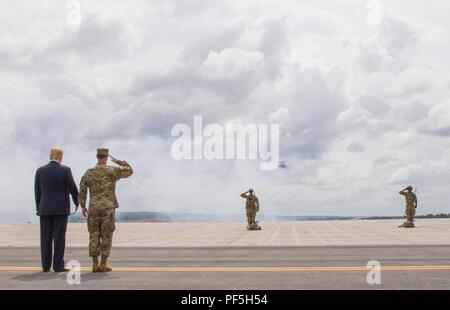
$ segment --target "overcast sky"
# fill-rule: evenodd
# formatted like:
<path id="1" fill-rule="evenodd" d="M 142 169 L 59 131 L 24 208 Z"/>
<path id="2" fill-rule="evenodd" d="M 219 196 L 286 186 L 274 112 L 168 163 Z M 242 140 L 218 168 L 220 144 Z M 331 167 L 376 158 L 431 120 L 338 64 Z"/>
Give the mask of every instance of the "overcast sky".
<path id="1" fill-rule="evenodd" d="M 63 163 L 71 167 L 78 184 L 85 169 L 95 164 L 95 148 L 106 145 L 114 156 L 128 160 L 136 170 L 134 176 L 117 184 L 121 211 L 168 211 L 226 213 L 242 213 L 244 204 L 238 194 L 252 186 L 260 198 L 263 213 L 285 215 L 402 215 L 404 203 L 397 191 L 410 184 L 418 187 L 419 213 L 450 213 L 449 164 L 450 146 L 450 2 L 446 0 L 409 0 L 367 1 L 363 0 L 319 1 L 219 1 L 190 0 L 176 1 L 81 1 L 81 25 L 68 24 L 66 1 L 0 1 L 0 159 L 2 174 L 0 181 L 0 212 L 26 212 L 32 215 L 34 210 L 33 183 L 36 168 L 46 163 L 50 146 L 62 146 L 66 152 Z M 202 115 L 205 123 L 280 123 L 280 153 L 289 168 L 261 172 L 258 161 L 205 161 L 174 160 L 170 154 L 172 126 L 179 122 L 192 124 L 194 115 Z"/>

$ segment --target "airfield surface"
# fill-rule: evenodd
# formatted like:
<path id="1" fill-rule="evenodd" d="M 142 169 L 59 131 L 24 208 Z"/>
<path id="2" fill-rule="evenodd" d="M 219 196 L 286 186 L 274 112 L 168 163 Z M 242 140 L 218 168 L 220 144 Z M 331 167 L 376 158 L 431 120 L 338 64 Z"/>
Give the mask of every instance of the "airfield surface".
<path id="1" fill-rule="evenodd" d="M 398 220 L 268 222 L 262 223 L 263 231 L 247 231 L 245 224 L 232 222 L 202 223 L 117 223 L 110 263 L 114 269 L 113 273 L 91 274 L 89 270 L 91 264 L 87 252 L 88 233 L 85 224 L 68 224 L 66 262 L 74 259 L 79 261 L 82 268 L 81 285 L 69 285 L 66 280 L 66 274 L 40 273 L 39 226 L 35 224 L 0 225 L 0 289 L 208 289 L 450 289 L 450 220 L 444 219 L 428 220 L 417 220 L 417 229 L 400 229 Z M 381 284 L 371 285 L 367 282 L 368 262 L 375 260 L 381 263 Z"/>
<path id="2" fill-rule="evenodd" d="M 401 229 L 397 227 L 403 221 L 399 220 L 364 220 L 330 221 L 262 222 L 263 231 L 247 231 L 245 223 L 229 222 L 181 223 L 118 223 L 114 236 L 114 247 L 271 247 L 342 246 L 395 245 L 450 245 L 450 219 L 433 219 L 431 220 L 418 220 L 416 229 Z M 39 224 L 34 224 L 0 225 L 0 247 L 39 247 Z M 88 240 L 87 225 L 82 223 L 68 225 L 67 238 L 67 247 L 86 247 Z"/>

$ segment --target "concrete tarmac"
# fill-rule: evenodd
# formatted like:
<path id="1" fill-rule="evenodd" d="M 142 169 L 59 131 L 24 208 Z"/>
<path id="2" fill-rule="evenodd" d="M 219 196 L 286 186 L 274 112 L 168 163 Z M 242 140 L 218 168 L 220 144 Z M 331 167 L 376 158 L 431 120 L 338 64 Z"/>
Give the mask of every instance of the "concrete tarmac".
<path id="1" fill-rule="evenodd" d="M 112 273 L 91 273 L 89 260 L 85 248 L 68 248 L 65 260 L 78 259 L 82 267 L 81 285 L 69 285 L 66 280 L 67 274 L 58 274 L 53 272 L 46 274 L 39 271 L 39 248 L 1 248 L 0 265 L 0 289 L 175 289 L 226 289 L 247 290 L 258 289 L 346 289 L 350 290 L 371 289 L 450 289 L 450 246 L 398 246 L 346 247 L 296 247 L 212 248 L 118 248 L 113 251 L 110 262 L 114 269 Z M 381 285 L 369 285 L 366 279 L 370 270 L 366 266 L 370 260 L 378 260 L 381 265 Z"/>
<path id="2" fill-rule="evenodd" d="M 262 222 L 263 231 L 247 231 L 245 222 L 168 223 L 118 223 L 114 236 L 114 247 L 234 247 L 238 246 L 251 247 L 327 246 L 410 245 L 450 245 L 450 219 L 416 220 L 416 229 L 398 229 L 403 220 L 359 220 L 337 221 Z M 14 225 L 0 225 L 0 246 L 30 247 L 39 246 L 39 224 L 16 224 Z M 67 234 L 67 246 L 74 247 L 87 247 L 88 237 L 86 223 L 69 224 Z"/>
<path id="3" fill-rule="evenodd" d="M 69 224 L 67 238 L 66 262 L 77 259 L 81 266 L 81 285 L 68 285 L 67 274 L 40 273 L 39 230 L 36 224 L 12 225 L 0 225 L 0 289 L 185 289 L 189 290 L 206 289 L 276 289 L 346 289 L 350 290 L 373 289 L 450 289 L 450 220 L 418 220 L 416 229 L 398 229 L 399 220 L 380 221 L 280 222 L 262 223 L 264 230 L 255 232 L 246 231 L 244 223 L 118 223 L 114 237 L 112 254 L 110 262 L 114 269 L 112 273 L 91 273 L 87 250 L 88 238 L 85 224 Z M 371 269 L 366 267 L 367 263 L 375 260 L 381 264 L 381 284 L 371 285 L 366 281 Z"/>

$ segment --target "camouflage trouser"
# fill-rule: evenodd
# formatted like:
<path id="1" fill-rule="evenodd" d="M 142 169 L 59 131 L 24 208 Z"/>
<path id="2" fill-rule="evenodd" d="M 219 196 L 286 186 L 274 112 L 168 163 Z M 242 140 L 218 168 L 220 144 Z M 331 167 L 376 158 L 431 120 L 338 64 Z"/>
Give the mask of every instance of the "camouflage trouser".
<path id="1" fill-rule="evenodd" d="M 96 210 L 94 209 L 89 212 L 87 221 L 89 234 L 89 253 L 90 257 L 96 257 L 101 254 L 105 256 L 109 256 L 111 250 L 113 233 L 115 229 L 115 209 L 100 209 Z"/>
<path id="2" fill-rule="evenodd" d="M 414 222 L 414 218 L 416 210 L 414 206 L 408 206 L 407 204 L 405 212 L 406 217 L 406 221 L 400 226 L 398 227 L 410 228 L 414 228 L 415 226 Z"/>
<path id="3" fill-rule="evenodd" d="M 405 212 L 407 219 L 408 222 L 414 222 L 414 218 L 416 211 L 415 207 L 413 206 L 406 206 L 406 210 Z"/>
<path id="4" fill-rule="evenodd" d="M 248 223 L 248 225 L 252 225 L 250 224 L 255 223 L 256 211 L 256 209 L 252 207 L 248 207 L 247 209 L 246 207 L 246 212 Z"/>

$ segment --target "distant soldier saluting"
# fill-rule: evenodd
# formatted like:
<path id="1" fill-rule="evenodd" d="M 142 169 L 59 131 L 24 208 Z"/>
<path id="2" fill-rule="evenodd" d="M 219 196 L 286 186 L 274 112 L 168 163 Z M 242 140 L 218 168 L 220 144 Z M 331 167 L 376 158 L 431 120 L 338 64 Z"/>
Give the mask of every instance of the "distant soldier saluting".
<path id="1" fill-rule="evenodd" d="M 123 178 L 129 177 L 133 172 L 132 167 L 125 161 L 118 160 L 109 155 L 109 150 L 105 148 L 99 148 L 97 151 L 97 158 L 98 162 L 96 166 L 87 170 L 81 180 L 79 200 L 82 208 L 83 214 L 87 218 L 87 222 L 89 234 L 89 254 L 93 261 L 92 272 L 108 272 L 113 270 L 107 266 L 107 259 L 110 255 L 113 233 L 115 229 L 115 209 L 119 207 L 115 192 L 116 182 Z M 88 190 L 90 195 L 89 212 L 86 208 L 86 202 Z M 112 166 L 106 165 L 109 157 L 117 166 Z M 98 258 L 101 253 L 101 261 L 99 265 Z"/>
<path id="2" fill-rule="evenodd" d="M 410 228 L 414 228 L 415 226 L 414 221 L 414 217 L 416 212 L 417 204 L 417 199 L 416 194 L 412 192 L 413 190 L 413 186 L 409 186 L 399 192 L 399 194 L 405 196 L 406 204 L 406 210 L 405 212 L 407 219 L 403 224 L 398 227 Z"/>
<path id="3" fill-rule="evenodd" d="M 258 224 L 255 219 L 256 218 L 256 214 L 259 210 L 260 206 L 259 205 L 259 201 L 255 194 L 253 189 L 249 189 L 248 191 L 241 194 L 240 196 L 245 199 L 246 199 L 246 212 L 248 223 L 248 225 L 247 229 L 250 230 L 261 230 L 261 228 Z"/>

